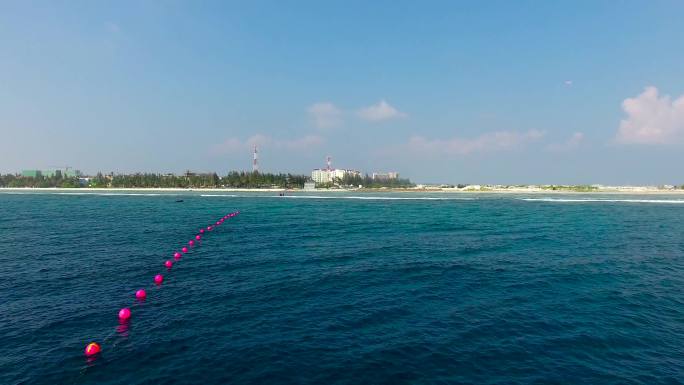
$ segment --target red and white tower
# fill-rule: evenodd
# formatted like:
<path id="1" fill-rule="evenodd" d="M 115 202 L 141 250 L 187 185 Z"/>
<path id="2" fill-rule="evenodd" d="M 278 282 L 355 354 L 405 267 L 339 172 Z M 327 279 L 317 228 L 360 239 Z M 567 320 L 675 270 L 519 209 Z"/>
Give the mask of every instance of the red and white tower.
<path id="1" fill-rule="evenodd" d="M 258 150 L 256 145 L 254 146 L 253 159 L 253 172 L 257 172 L 259 171 L 258 160 Z"/>

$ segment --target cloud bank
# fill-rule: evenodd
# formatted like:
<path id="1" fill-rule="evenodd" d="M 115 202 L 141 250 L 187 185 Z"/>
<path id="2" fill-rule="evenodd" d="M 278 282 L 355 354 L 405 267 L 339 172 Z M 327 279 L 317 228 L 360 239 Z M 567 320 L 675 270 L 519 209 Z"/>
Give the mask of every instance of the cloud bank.
<path id="1" fill-rule="evenodd" d="M 410 151 L 426 153 L 438 153 L 456 155 L 467 155 L 480 152 L 486 152 L 519 148 L 530 142 L 541 139 L 546 133 L 536 130 L 530 130 L 526 132 L 508 131 L 500 131 L 485 133 L 477 137 L 469 138 L 456 137 L 449 139 L 437 139 L 429 140 L 420 136 L 414 136 L 409 139 L 407 146 Z"/>
<path id="2" fill-rule="evenodd" d="M 657 88 L 651 86 L 646 88 L 644 92 L 634 98 L 625 99 L 621 105 L 627 117 L 621 121 L 616 138 L 616 142 L 627 144 L 663 144 L 682 141 L 684 137 L 684 94 L 672 102 L 669 95 L 659 96 Z"/>
<path id="3" fill-rule="evenodd" d="M 403 113 L 392 106 L 384 100 L 380 100 L 378 103 L 361 109 L 356 113 L 361 119 L 372 122 L 377 122 L 395 119 L 403 118 L 407 117 L 407 114 Z"/>
<path id="4" fill-rule="evenodd" d="M 560 143 L 552 143 L 546 146 L 546 150 L 552 152 L 566 152 L 578 148 L 583 142 L 585 137 L 584 133 L 580 132 L 576 132 L 571 135 L 569 139 L 564 142 Z"/>

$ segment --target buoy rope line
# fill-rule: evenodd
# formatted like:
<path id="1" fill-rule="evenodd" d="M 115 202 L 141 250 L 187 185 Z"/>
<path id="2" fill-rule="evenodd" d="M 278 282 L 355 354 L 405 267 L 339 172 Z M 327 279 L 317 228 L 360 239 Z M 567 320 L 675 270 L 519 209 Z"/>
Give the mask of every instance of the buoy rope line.
<path id="1" fill-rule="evenodd" d="M 191 249 L 200 244 L 200 242 L 206 234 L 222 224 L 226 220 L 238 215 L 240 211 L 236 211 L 225 215 L 213 224 L 199 230 L 192 240 L 187 241 L 187 246 L 183 246 L 180 251 L 173 252 L 173 260 L 169 259 L 163 263 L 168 272 L 172 268 L 173 264 L 179 262 L 183 255 L 189 253 Z M 118 317 L 120 325 L 115 330 L 128 330 L 128 325 L 131 321 L 132 313 L 130 307 L 124 307 L 118 311 Z M 94 357 L 102 351 L 102 347 L 98 342 L 92 341 L 85 346 L 85 355 L 90 358 Z M 146 289 L 142 288 L 135 292 L 135 297 L 138 302 L 146 301 L 147 296 Z M 164 278 L 163 274 L 156 274 L 153 279 L 155 285 L 160 286 L 163 284 Z M 104 344 L 115 334 L 113 332 L 103 339 Z"/>

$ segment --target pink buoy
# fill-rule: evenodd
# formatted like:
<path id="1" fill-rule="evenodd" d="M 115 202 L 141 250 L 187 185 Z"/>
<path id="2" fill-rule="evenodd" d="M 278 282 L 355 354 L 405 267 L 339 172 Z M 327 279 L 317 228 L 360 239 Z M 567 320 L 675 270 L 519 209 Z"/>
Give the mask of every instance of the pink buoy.
<path id="1" fill-rule="evenodd" d="M 131 312 L 129 308 L 122 308 L 119 312 L 118 317 L 119 315 L 119 320 L 122 322 L 128 321 L 129 320 L 131 316 Z"/>
<path id="2" fill-rule="evenodd" d="M 164 264 L 166 268 L 170 269 L 172 267 L 173 263 L 171 260 L 166 260 Z"/>
<path id="3" fill-rule="evenodd" d="M 195 238 L 197 241 L 201 240 L 201 236 L 200 235 L 196 235 Z"/>
<path id="4" fill-rule="evenodd" d="M 208 226 L 207 229 L 207 231 L 211 231 L 212 230 L 212 226 Z"/>
<path id="5" fill-rule="evenodd" d="M 199 231 L 202 235 L 205 231 L 204 229 L 200 229 Z"/>
<path id="6" fill-rule="evenodd" d="M 188 242 L 189 246 L 193 247 L 195 243 L 194 240 L 191 240 Z"/>
<path id="7" fill-rule="evenodd" d="M 164 277 L 162 276 L 164 275 L 158 274 L 156 276 L 155 274 L 154 280 L 155 284 L 160 285 L 163 281 Z"/>
<path id="8" fill-rule="evenodd" d="M 135 295 L 138 300 L 145 300 L 146 298 L 146 291 L 143 289 L 139 289 L 141 290 L 136 291 Z"/>
<path id="9" fill-rule="evenodd" d="M 214 224 L 219 225 L 222 223 L 219 221 L 218 221 Z"/>
<path id="10" fill-rule="evenodd" d="M 188 248 L 186 247 L 184 247 L 180 250 L 184 253 L 187 253 L 188 252 Z"/>
<path id="11" fill-rule="evenodd" d="M 99 344 L 95 342 L 91 342 L 86 346 L 85 351 L 85 355 L 90 357 L 95 355 L 99 353 L 101 350 L 101 348 Z"/>
<path id="12" fill-rule="evenodd" d="M 174 255 L 173 254 L 175 260 L 180 260 L 181 256 L 181 253 L 177 252 L 175 252 Z"/>

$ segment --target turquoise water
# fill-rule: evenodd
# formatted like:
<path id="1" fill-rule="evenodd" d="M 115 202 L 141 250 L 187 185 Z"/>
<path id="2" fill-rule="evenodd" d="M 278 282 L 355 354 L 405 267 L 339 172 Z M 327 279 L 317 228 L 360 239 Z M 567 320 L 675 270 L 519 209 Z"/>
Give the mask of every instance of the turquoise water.
<path id="1" fill-rule="evenodd" d="M 426 384 L 453 383 L 498 384 L 585 383 L 598 384 L 674 384 L 684 382 L 684 196 L 566 195 L 353 194 L 349 193 L 278 197 L 277 193 L 93 194 L 44 194 L 0 192 L 0 384 L 149 384 L 172 383 L 286 384 Z M 242 212 L 206 237 L 201 244 L 166 273 L 162 264 L 203 226 L 236 209 Z M 90 340 L 101 343 L 103 351 L 95 360 L 85 359 L 83 349 Z M 117 311 L 130 305 L 133 315 L 129 325 L 119 325 Z M 136 305 L 133 292 L 140 287 L 148 288 L 148 300 Z M 154 288 L 152 276 L 164 272 L 165 284 Z"/>

